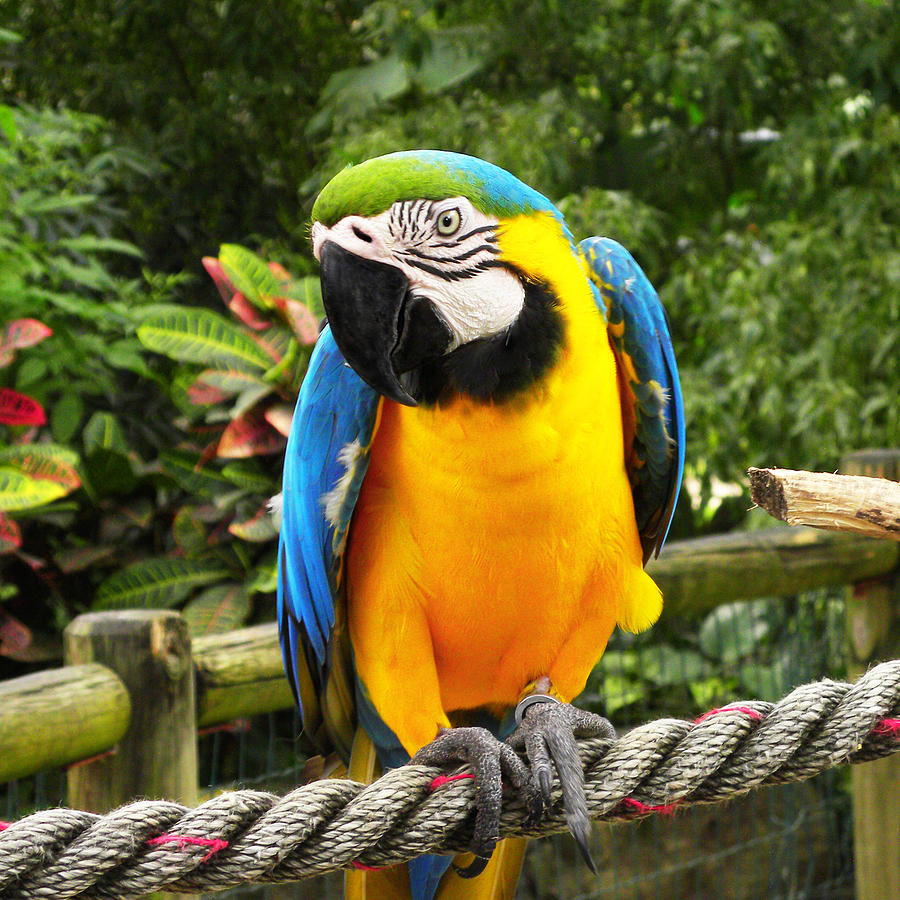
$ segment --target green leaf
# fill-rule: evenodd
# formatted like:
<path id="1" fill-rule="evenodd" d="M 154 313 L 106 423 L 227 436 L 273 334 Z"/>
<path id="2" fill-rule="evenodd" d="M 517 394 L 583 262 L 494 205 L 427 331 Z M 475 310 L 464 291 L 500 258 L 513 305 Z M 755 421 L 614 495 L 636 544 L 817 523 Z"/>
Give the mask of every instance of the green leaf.
<path id="1" fill-rule="evenodd" d="M 59 444 L 48 443 L 28 444 L 15 445 L 0 449 L 0 466 L 8 460 L 17 460 L 25 456 L 44 456 L 60 460 L 70 466 L 77 466 L 79 459 L 78 454 L 70 448 Z"/>
<path id="2" fill-rule="evenodd" d="M 238 396 L 229 411 L 229 415 L 232 420 L 237 420 L 246 414 L 251 410 L 263 399 L 268 396 L 274 391 L 274 387 L 270 384 L 262 384 L 264 385 L 252 387 L 242 392 Z"/>
<path id="3" fill-rule="evenodd" d="M 404 93 L 410 86 L 409 65 L 396 54 L 390 54 L 367 65 L 345 69 L 331 74 L 320 96 L 320 110 L 308 121 L 307 130 L 310 134 L 317 134 L 338 117 L 348 119 L 361 116 L 381 103 Z"/>
<path id="4" fill-rule="evenodd" d="M 250 388 L 265 388 L 268 393 L 272 387 L 255 374 L 243 370 L 233 369 L 206 369 L 198 376 L 197 381 L 205 385 L 216 388 L 229 394 L 239 393 Z"/>
<path id="5" fill-rule="evenodd" d="M 716 676 L 692 682 L 687 686 L 698 708 L 704 711 L 722 704 L 732 697 L 734 693 L 734 685 Z"/>
<path id="6" fill-rule="evenodd" d="M 86 253 L 99 252 L 111 252 L 141 258 L 144 253 L 136 246 L 128 242 L 111 238 L 103 238 L 90 235 L 82 235 L 77 237 L 67 238 L 61 238 L 56 241 L 57 246 L 63 247 L 78 252 Z"/>
<path id="7" fill-rule="evenodd" d="M 39 480 L 53 482 L 68 493 L 78 488 L 81 482 L 75 467 L 78 461 L 76 453 L 66 448 L 50 444 L 21 444 L 0 450 L 0 465 L 14 468 L 26 476 Z"/>
<path id="8" fill-rule="evenodd" d="M 325 312 L 321 292 L 321 281 L 319 277 L 313 276 L 308 276 L 292 282 L 287 291 L 287 296 L 294 300 L 302 303 L 310 309 L 318 320 L 325 316 Z"/>
<path id="9" fill-rule="evenodd" d="M 179 549 L 188 557 L 195 557 L 207 550 L 207 529 L 192 507 L 186 506 L 178 510 L 174 518 L 172 530 L 174 539 Z"/>
<path id="10" fill-rule="evenodd" d="M 113 545 L 68 547 L 54 554 L 53 560 L 63 573 L 68 574 L 81 571 L 94 566 L 99 562 L 114 555 L 117 548 Z"/>
<path id="11" fill-rule="evenodd" d="M 277 582 L 277 568 L 275 556 L 273 553 L 268 559 L 260 563 L 253 571 L 247 586 L 248 593 L 270 593 L 276 590 Z"/>
<path id="12" fill-rule="evenodd" d="M 277 538 L 278 532 L 267 506 L 263 505 L 250 519 L 232 522 L 228 527 L 228 532 L 245 541 L 256 543 L 263 543 Z"/>
<path id="13" fill-rule="evenodd" d="M 28 509 L 46 504 L 69 493 L 69 489 L 51 481 L 31 478 L 16 469 L 0 465 L 0 511 L 14 511 Z"/>
<path id="14" fill-rule="evenodd" d="M 17 369 L 15 385 L 16 389 L 24 391 L 44 378 L 48 371 L 47 361 L 38 357 L 32 356 L 23 360 Z M 60 401 L 59 400 L 49 412 L 49 417 L 52 430 L 53 426 L 53 411 Z"/>
<path id="15" fill-rule="evenodd" d="M 595 669 L 604 673 L 617 674 L 639 674 L 641 667 L 641 656 L 635 649 L 626 650 L 607 650 L 601 658 Z"/>
<path id="16" fill-rule="evenodd" d="M 99 450 L 108 450 L 121 455 L 127 455 L 129 449 L 120 426 L 115 416 L 111 412 L 99 411 L 93 414 L 83 430 L 83 442 L 86 454 L 90 455 Z"/>
<path id="17" fill-rule="evenodd" d="M 21 195 L 18 201 L 19 211 L 27 215 L 38 215 L 42 214 L 79 211 L 95 203 L 98 198 L 93 194 L 70 194 L 62 193 L 51 196 L 39 196 L 34 193 Z"/>
<path id="18" fill-rule="evenodd" d="M 772 630 L 771 617 L 771 601 L 766 600 L 736 602 L 720 606 L 708 615 L 702 624 L 699 636 L 700 647 L 706 655 L 718 659 L 725 663 L 732 663 L 754 651 L 757 646 L 769 636 Z"/>
<path id="19" fill-rule="evenodd" d="M 170 306 L 165 312 L 146 317 L 137 330 L 138 339 L 149 349 L 175 359 L 226 368 L 234 367 L 251 371 L 257 369 L 267 370 L 271 363 L 269 356 L 250 338 L 220 315 L 207 310 Z"/>
<path id="20" fill-rule="evenodd" d="M 629 706 L 643 699 L 646 695 L 646 689 L 642 684 L 627 676 L 609 674 L 604 676 L 602 684 L 602 701 L 606 714 L 611 716 L 620 710 Z"/>
<path id="21" fill-rule="evenodd" d="M 107 578 L 98 588 L 93 605 L 94 610 L 167 607 L 174 606 L 190 594 L 196 587 L 216 581 L 228 576 L 228 570 L 221 563 L 185 559 L 157 558 L 138 562 Z"/>
<path id="22" fill-rule="evenodd" d="M 270 357 L 272 361 L 276 363 L 281 362 L 295 342 L 290 331 L 279 326 L 274 326 L 258 333 L 254 336 L 255 340 Z"/>
<path id="23" fill-rule="evenodd" d="M 222 633 L 233 630 L 244 624 L 249 616 L 251 609 L 250 598 L 242 585 L 228 583 L 214 586 L 204 591 L 197 597 L 189 601 L 182 611 L 192 637 L 208 634 Z"/>
<path id="24" fill-rule="evenodd" d="M 22 540 L 21 532 L 18 524 L 10 517 L 0 511 L 0 554 L 5 554 L 17 549 L 21 546 Z M 0 593 L 0 603 L 7 597 L 2 593 Z M 0 590 L 7 587 L 5 585 L 0 585 Z"/>
<path id="25" fill-rule="evenodd" d="M 93 495 L 105 496 L 130 493 L 136 486 L 137 478 L 131 459 L 119 451 L 102 448 L 97 448 L 87 455 L 84 464 L 88 489 Z"/>
<path id="26" fill-rule="evenodd" d="M 641 675 L 659 686 L 670 686 L 705 678 L 711 674 L 712 666 L 698 653 L 691 650 L 674 648 L 667 645 L 660 645 L 652 648 L 642 655 Z"/>
<path id="27" fill-rule="evenodd" d="M 434 37 L 417 70 L 415 80 L 426 93 L 437 93 L 447 89 L 467 79 L 484 67 L 488 61 L 488 54 L 473 49 L 474 29 L 452 29 Z M 478 29 L 483 38 L 485 33 Z"/>
<path id="28" fill-rule="evenodd" d="M 0 104 L 0 129 L 8 142 L 12 145 L 17 141 L 19 134 L 12 109 L 8 106 Z M 0 28 L 0 43 L 2 43 L 2 38 L 3 30 Z"/>
<path id="29" fill-rule="evenodd" d="M 278 489 L 275 481 L 252 462 L 228 462 L 222 469 L 221 473 L 224 477 L 237 486 L 256 493 L 269 494 L 273 493 Z"/>
<path id="30" fill-rule="evenodd" d="M 85 265 L 76 264 L 66 257 L 60 256 L 54 256 L 47 262 L 66 279 L 77 285 L 100 292 L 114 291 L 116 287 L 114 279 L 100 264 L 89 257 Z"/>
<path id="31" fill-rule="evenodd" d="M 198 468 L 199 454 L 182 451 L 163 451 L 160 455 L 160 461 L 163 471 L 185 490 L 193 494 L 210 497 L 214 497 L 233 487 L 232 483 L 216 470 L 209 466 Z"/>
<path id="32" fill-rule="evenodd" d="M 225 244 L 220 247 L 219 262 L 233 285 L 248 300 L 260 308 L 270 308 L 272 304 L 264 299 L 283 293 L 283 287 L 263 259 L 248 249 L 236 244 Z"/>

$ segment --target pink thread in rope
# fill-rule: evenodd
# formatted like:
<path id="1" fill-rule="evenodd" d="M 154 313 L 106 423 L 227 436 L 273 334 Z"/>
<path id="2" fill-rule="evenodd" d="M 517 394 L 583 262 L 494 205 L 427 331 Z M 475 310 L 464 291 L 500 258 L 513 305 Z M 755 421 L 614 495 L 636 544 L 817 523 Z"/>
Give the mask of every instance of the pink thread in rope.
<path id="1" fill-rule="evenodd" d="M 352 861 L 351 865 L 358 870 L 372 872 L 380 871 L 385 867 L 374 867 L 365 865 L 360 863 L 356 861 Z"/>
<path id="2" fill-rule="evenodd" d="M 207 736 L 211 734 L 219 732 L 238 733 L 248 732 L 252 726 L 248 718 L 239 718 L 232 721 L 217 725 L 211 726 L 198 730 L 198 736 Z"/>
<path id="3" fill-rule="evenodd" d="M 110 749 L 84 759 L 76 761 L 65 766 L 64 765 L 65 772 L 80 766 L 89 764 L 117 754 L 117 745 Z"/>
<path id="4" fill-rule="evenodd" d="M 4 821 L 0 821 L 0 831 L 7 830 L 5 829 L 9 828 L 12 823 Z"/>
<path id="5" fill-rule="evenodd" d="M 665 816 L 669 816 L 674 815 L 677 803 L 656 806 L 652 805 L 648 805 L 631 798 L 624 798 L 621 805 L 626 805 L 632 808 L 636 812 L 644 814 L 649 813 L 656 813 Z"/>
<path id="6" fill-rule="evenodd" d="M 873 734 L 893 737 L 900 740 L 900 719 L 892 718 L 883 718 L 873 729 Z"/>
<path id="7" fill-rule="evenodd" d="M 436 777 L 429 785 L 429 791 L 433 791 L 445 784 L 455 781 L 465 779 L 470 779 L 474 778 L 474 774 L 470 773 L 460 773 L 462 774 L 450 775 L 441 775 Z"/>
<path id="8" fill-rule="evenodd" d="M 177 843 L 179 849 L 184 849 L 185 846 L 199 846 L 211 848 L 201 862 L 206 862 L 216 853 L 228 847 L 228 842 L 221 839 L 198 838 L 184 835 L 168 834 L 163 834 L 154 838 L 148 839 L 146 843 L 150 845 L 161 845 L 167 843 Z"/>
<path id="9" fill-rule="evenodd" d="M 736 705 L 713 709 L 696 718 L 694 724 L 698 724 L 714 715 L 726 712 L 741 712 L 757 722 L 762 719 L 762 714 L 751 707 Z"/>

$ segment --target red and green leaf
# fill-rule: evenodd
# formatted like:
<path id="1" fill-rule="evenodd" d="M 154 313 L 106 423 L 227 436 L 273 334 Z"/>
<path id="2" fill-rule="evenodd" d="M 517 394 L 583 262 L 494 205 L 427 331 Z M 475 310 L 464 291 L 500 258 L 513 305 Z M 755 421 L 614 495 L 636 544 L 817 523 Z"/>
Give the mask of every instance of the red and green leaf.
<path id="1" fill-rule="evenodd" d="M 4 610 L 0 609 L 0 655 L 15 659 L 20 660 L 27 651 L 32 642 L 32 634 L 30 629 L 16 618 Z"/>
<path id="2" fill-rule="evenodd" d="M 319 329 L 317 320 L 313 312 L 304 303 L 280 295 L 272 300 L 283 316 L 300 343 L 307 346 L 314 344 L 318 337 Z"/>
<path id="3" fill-rule="evenodd" d="M 66 548 L 54 554 L 53 559 L 58 568 L 65 574 L 69 574 L 85 570 L 99 562 L 114 555 L 116 549 L 113 544 L 99 546 L 89 546 Z"/>
<path id="4" fill-rule="evenodd" d="M 279 263 L 271 260 L 268 264 L 269 269 L 276 279 L 282 286 L 286 286 L 290 284 L 292 280 L 290 273 Z"/>
<path id="5" fill-rule="evenodd" d="M 267 319 L 259 315 L 255 307 L 247 301 L 243 294 L 237 291 L 227 303 L 228 308 L 238 319 L 253 330 L 259 331 L 268 327 L 270 323 Z"/>
<path id="6" fill-rule="evenodd" d="M 248 301 L 262 308 L 271 308 L 271 297 L 281 292 L 282 286 L 265 261 L 255 253 L 239 245 L 227 244 L 221 246 L 218 260 L 226 275 L 237 291 L 243 294 Z"/>
<path id="7" fill-rule="evenodd" d="M 217 258 L 213 257 L 202 257 L 202 263 L 207 272 L 213 280 L 224 302 L 228 304 L 235 292 L 235 288 L 228 278 L 221 264 Z"/>
<path id="8" fill-rule="evenodd" d="M 21 349 L 35 345 L 53 334 L 52 329 L 36 319 L 30 318 L 24 318 L 11 321 L 6 324 L 3 335 L 0 339 L 0 348 L 10 347 L 16 349 Z"/>
<path id="9" fill-rule="evenodd" d="M 183 610 L 191 636 L 196 637 L 201 635 L 227 632 L 243 625 L 249 616 L 251 608 L 249 596 L 242 585 L 234 584 L 221 584 L 209 588 L 187 603 Z"/>
<path id="10" fill-rule="evenodd" d="M 207 369 L 200 373 L 197 380 L 200 383 L 219 390 L 227 395 L 232 395 L 252 388 L 269 387 L 262 379 L 251 373 L 235 369 Z"/>
<path id="11" fill-rule="evenodd" d="M 275 326 L 253 336 L 258 345 L 264 349 L 274 363 L 280 362 L 289 351 L 292 340 L 291 333 L 282 327 Z"/>
<path id="12" fill-rule="evenodd" d="M 206 549 L 207 541 L 207 529 L 196 513 L 193 507 L 185 506 L 178 510 L 173 521 L 173 537 L 178 548 L 188 557 L 197 556 Z"/>
<path id="13" fill-rule="evenodd" d="M 53 334 L 52 329 L 35 319 L 29 318 L 23 318 L 8 322 L 0 335 L 0 368 L 7 366 L 15 359 L 16 350 L 32 346 Z"/>
<path id="14" fill-rule="evenodd" d="M 0 512 L 0 554 L 4 554 L 9 553 L 19 548 L 22 543 L 22 536 L 18 523 L 9 516 L 4 513 Z"/>
<path id="15" fill-rule="evenodd" d="M 228 575 L 227 567 L 217 562 L 169 558 L 144 559 L 107 578 L 98 588 L 93 606 L 95 610 L 137 608 L 172 607 L 184 599 L 197 587 L 220 580 Z"/>
<path id="16" fill-rule="evenodd" d="M 278 403 L 268 408 L 265 412 L 264 417 L 269 424 L 285 437 L 289 437 L 293 414 L 293 407 L 288 404 L 282 404 Z"/>
<path id="17" fill-rule="evenodd" d="M 228 531 L 235 536 L 247 541 L 255 543 L 262 543 L 276 538 L 278 533 L 268 509 L 268 505 L 264 504 L 250 519 L 238 522 L 233 522 L 228 526 Z"/>
<path id="18" fill-rule="evenodd" d="M 0 450 L 0 466 L 8 466 L 33 479 L 49 481 L 62 487 L 67 493 L 81 486 L 81 480 L 73 464 L 78 460 L 76 454 L 67 448 L 51 444 L 20 444 Z"/>
<path id="19" fill-rule="evenodd" d="M 60 658 L 62 649 L 60 635 L 34 630 L 7 611 L 0 607 L 0 656 L 5 656 L 20 662 L 44 662 Z"/>
<path id="20" fill-rule="evenodd" d="M 202 379 L 203 372 L 194 382 L 187 387 L 186 392 L 188 397 L 192 403 L 198 406 L 208 406 L 220 403 L 227 399 L 230 395 L 229 393 L 205 383 Z"/>
<path id="21" fill-rule="evenodd" d="M 244 458 L 275 453 L 283 449 L 286 442 L 285 438 L 269 425 L 263 416 L 256 412 L 249 412 L 232 421 L 225 429 L 218 445 L 217 456 L 225 458 Z"/>
<path id="22" fill-rule="evenodd" d="M 271 363 L 270 357 L 249 334 L 222 316 L 209 310 L 170 305 L 160 308 L 142 321 L 137 330 L 138 339 L 149 349 L 180 361 L 198 363 L 209 366 L 267 370 Z"/>
<path id="23" fill-rule="evenodd" d="M 0 388 L 0 424 L 13 425 L 42 425 L 46 423 L 46 416 L 43 408 L 40 403 L 28 396 L 8 388 Z"/>
<path id="24" fill-rule="evenodd" d="M 0 466 L 0 511 L 17 511 L 38 507 L 57 499 L 69 493 L 69 489 L 51 481 L 32 478 L 22 473 L 18 469 L 6 466 Z"/>

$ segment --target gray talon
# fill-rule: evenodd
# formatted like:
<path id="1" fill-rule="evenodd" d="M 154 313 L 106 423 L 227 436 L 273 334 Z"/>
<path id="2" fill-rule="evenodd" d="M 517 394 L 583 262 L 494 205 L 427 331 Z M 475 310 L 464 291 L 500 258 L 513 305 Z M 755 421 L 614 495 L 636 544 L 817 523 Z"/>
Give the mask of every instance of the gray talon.
<path id="1" fill-rule="evenodd" d="M 470 850 L 477 858 L 467 867 L 454 867 L 459 875 L 466 878 L 476 877 L 487 865 L 499 838 L 499 829 L 502 804 L 502 786 L 504 776 L 523 800 L 532 819 L 538 818 L 542 807 L 540 796 L 533 785 L 529 769 L 509 745 L 500 741 L 486 729 L 477 727 L 462 727 L 443 730 L 434 741 L 419 750 L 411 759 L 410 763 L 446 767 L 464 763 L 471 766 L 474 774 L 476 790 L 476 818 Z"/>
<path id="2" fill-rule="evenodd" d="M 596 737 L 615 738 L 615 731 L 608 719 L 565 703 L 538 702 L 529 704 L 523 711 L 521 724 L 509 739 L 510 745 L 517 749 L 524 749 L 546 805 L 550 805 L 552 780 L 551 765 L 556 769 L 562 794 L 567 825 L 585 862 L 595 875 L 597 870 L 589 851 L 590 823 L 584 784 L 584 778 L 576 742 L 577 737 Z"/>
<path id="3" fill-rule="evenodd" d="M 476 855 L 475 859 L 469 865 L 464 867 L 453 865 L 454 870 L 461 878 L 473 878 L 482 873 L 490 861 L 490 857 L 484 857 Z"/>

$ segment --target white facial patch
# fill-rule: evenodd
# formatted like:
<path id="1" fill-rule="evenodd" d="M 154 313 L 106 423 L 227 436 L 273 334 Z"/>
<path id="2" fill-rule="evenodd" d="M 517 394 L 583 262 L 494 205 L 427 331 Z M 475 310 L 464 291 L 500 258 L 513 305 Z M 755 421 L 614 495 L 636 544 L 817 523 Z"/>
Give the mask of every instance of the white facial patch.
<path id="1" fill-rule="evenodd" d="M 330 228 L 316 222 L 312 227 L 313 253 L 319 258 L 323 244 L 328 240 L 359 256 L 394 265 L 408 278 L 411 292 L 429 299 L 443 316 L 455 336 L 449 350 L 470 341 L 499 334 L 515 322 L 524 304 L 524 288 L 518 276 L 500 261 L 496 233 L 499 221 L 476 210 L 465 197 L 456 197 L 438 201 L 418 200 L 396 202 L 386 211 L 374 217 L 347 216 Z"/>

